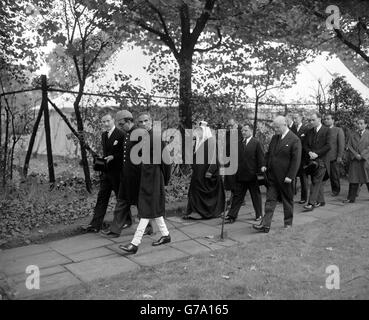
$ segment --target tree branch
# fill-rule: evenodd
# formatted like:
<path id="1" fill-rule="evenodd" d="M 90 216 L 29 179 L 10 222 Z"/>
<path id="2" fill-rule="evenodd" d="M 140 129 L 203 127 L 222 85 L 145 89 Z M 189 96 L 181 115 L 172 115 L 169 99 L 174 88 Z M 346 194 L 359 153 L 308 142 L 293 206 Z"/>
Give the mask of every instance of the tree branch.
<path id="1" fill-rule="evenodd" d="M 199 18 L 198 18 L 194 29 L 191 35 L 192 35 L 192 40 L 196 43 L 201 33 L 205 27 L 207 22 L 210 17 L 212 11 L 217 0 L 206 0 L 206 2 L 202 13 Z"/>
<path id="2" fill-rule="evenodd" d="M 217 43 L 210 47 L 204 49 L 200 48 L 195 48 L 194 51 L 202 53 L 210 51 L 217 48 L 221 47 L 222 43 L 222 35 L 219 27 L 216 27 L 217 31 L 218 37 L 219 38 Z"/>

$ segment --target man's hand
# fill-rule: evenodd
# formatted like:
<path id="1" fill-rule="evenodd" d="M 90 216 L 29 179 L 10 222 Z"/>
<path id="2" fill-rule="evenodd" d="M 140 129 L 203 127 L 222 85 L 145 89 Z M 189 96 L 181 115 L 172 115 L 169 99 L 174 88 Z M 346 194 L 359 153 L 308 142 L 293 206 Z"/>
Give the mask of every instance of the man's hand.
<path id="1" fill-rule="evenodd" d="M 284 182 L 287 183 L 291 183 L 292 181 L 293 180 L 288 177 L 285 177 L 285 178 Z"/>
<path id="2" fill-rule="evenodd" d="M 361 160 L 362 158 L 360 154 L 358 154 L 354 157 L 358 160 Z"/>
<path id="3" fill-rule="evenodd" d="M 205 178 L 211 178 L 212 176 L 213 175 L 209 172 L 206 172 L 205 174 Z"/>
<path id="4" fill-rule="evenodd" d="M 318 156 L 315 152 L 310 151 L 309 154 L 311 160 L 313 160 L 319 157 Z"/>
<path id="5" fill-rule="evenodd" d="M 343 162 L 342 157 L 338 157 L 337 159 L 337 163 L 341 164 Z"/>
<path id="6" fill-rule="evenodd" d="M 110 155 L 104 158 L 107 162 L 108 163 L 114 159 L 114 156 L 112 155 Z"/>
<path id="7" fill-rule="evenodd" d="M 261 172 L 264 172 L 262 173 L 266 172 L 267 168 L 264 166 L 262 167 L 261 168 Z"/>

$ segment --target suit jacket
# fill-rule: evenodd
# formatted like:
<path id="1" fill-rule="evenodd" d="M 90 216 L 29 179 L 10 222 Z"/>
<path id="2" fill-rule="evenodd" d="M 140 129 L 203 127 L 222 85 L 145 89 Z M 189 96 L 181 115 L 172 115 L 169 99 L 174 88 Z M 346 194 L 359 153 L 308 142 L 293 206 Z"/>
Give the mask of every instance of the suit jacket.
<path id="1" fill-rule="evenodd" d="M 108 132 L 103 132 L 102 137 L 103 156 L 106 157 L 110 155 L 114 155 L 114 159 L 107 164 L 107 172 L 120 173 L 122 166 L 123 149 L 124 133 L 116 127 L 108 139 Z"/>
<path id="2" fill-rule="evenodd" d="M 281 136 L 279 135 L 275 135 L 273 136 L 266 154 L 266 162 L 269 174 L 276 179 L 279 185 L 283 187 L 284 183 L 284 179 L 287 177 L 291 179 L 295 178 L 299 168 L 301 160 L 301 153 L 302 149 L 300 139 L 290 130 L 284 138 L 285 139 L 280 140 Z"/>
<path id="3" fill-rule="evenodd" d="M 296 125 L 293 126 L 292 131 L 292 132 L 300 139 L 302 146 L 306 137 L 306 134 L 309 129 L 308 125 L 302 124 L 298 131 Z M 307 163 L 308 159 L 309 161 L 309 156 L 306 154 L 304 150 L 302 150 L 301 164 L 300 167 Z"/>
<path id="4" fill-rule="evenodd" d="M 342 128 L 337 127 L 333 127 L 331 128 L 330 129 L 330 144 L 331 148 L 328 154 L 328 159 L 331 161 L 337 160 L 338 157 L 342 158 L 345 146 L 345 136 L 343 131 Z"/>
<path id="5" fill-rule="evenodd" d="M 261 167 L 265 165 L 265 161 L 264 152 L 260 142 L 252 136 L 250 140 L 246 147 L 245 141 L 239 139 L 238 148 L 238 169 L 236 175 L 237 181 L 256 181 L 256 174 L 261 171 Z"/>

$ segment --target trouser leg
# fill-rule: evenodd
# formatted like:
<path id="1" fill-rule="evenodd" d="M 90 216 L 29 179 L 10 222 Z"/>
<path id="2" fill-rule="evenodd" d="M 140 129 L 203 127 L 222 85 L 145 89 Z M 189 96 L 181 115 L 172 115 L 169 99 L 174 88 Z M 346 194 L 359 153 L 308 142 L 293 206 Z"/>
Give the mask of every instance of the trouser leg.
<path id="1" fill-rule="evenodd" d="M 155 221 L 158 227 L 160 232 L 161 232 L 162 236 L 167 236 L 169 235 L 169 231 L 168 230 L 165 222 L 164 217 L 157 217 L 159 218 L 155 218 Z"/>
<path id="2" fill-rule="evenodd" d="M 265 206 L 265 210 L 264 208 L 265 213 L 262 221 L 262 225 L 268 227 L 270 227 L 275 209 L 277 204 L 279 191 L 278 193 L 278 187 L 274 182 L 270 181 L 270 184 L 268 189 L 267 190 Z"/>
<path id="3" fill-rule="evenodd" d="M 326 170 L 326 168 L 324 167 L 319 167 L 313 175 L 311 175 L 311 183 L 310 192 L 309 203 L 311 204 L 315 204 L 318 200 L 318 194 L 322 192 L 321 187 Z M 322 194 L 320 194 L 320 197 L 322 197 Z M 323 198 L 324 200 L 324 196 L 323 194 Z"/>
<path id="4" fill-rule="evenodd" d="M 124 225 L 127 224 L 131 225 L 133 221 L 133 220 L 131 212 L 130 207 L 131 206 L 129 202 L 123 199 L 118 199 L 114 210 L 114 218 L 112 223 L 110 227 L 110 231 L 114 233 L 120 234 L 122 230 Z"/>
<path id="5" fill-rule="evenodd" d="M 330 179 L 332 192 L 338 194 L 340 191 L 340 182 L 339 165 L 337 161 L 335 160 L 330 162 Z"/>
<path id="6" fill-rule="evenodd" d="M 143 236 L 146 228 L 150 220 L 145 218 L 141 218 L 138 225 L 132 241 L 131 242 L 133 245 L 138 246 L 140 245 Z"/>
<path id="7" fill-rule="evenodd" d="M 285 190 L 281 191 L 281 195 L 284 213 L 284 225 L 292 225 L 293 217 L 293 210 L 294 206 L 293 201 L 293 186 L 291 185 L 285 184 Z"/>
<path id="8" fill-rule="evenodd" d="M 307 201 L 308 197 L 308 178 L 305 172 L 302 170 L 301 174 L 299 175 L 301 187 L 301 200 L 303 200 Z"/>
<path id="9" fill-rule="evenodd" d="M 359 184 L 357 183 L 350 183 L 349 185 L 348 200 L 355 201 L 355 199 L 356 199 L 359 187 Z"/>
<path id="10" fill-rule="evenodd" d="M 237 219 L 238 214 L 240 209 L 242 205 L 243 200 L 247 191 L 247 187 L 245 183 L 238 182 L 235 187 L 231 204 L 231 207 L 228 213 L 228 216 L 234 218 L 232 219 Z"/>
<path id="11" fill-rule="evenodd" d="M 105 175 L 101 178 L 100 184 L 100 188 L 98 193 L 97 200 L 94 210 L 94 215 L 91 222 L 90 223 L 94 228 L 101 229 L 106 212 L 112 190 L 112 184 L 109 178 Z"/>
<path id="12" fill-rule="evenodd" d="M 248 187 L 250 192 L 251 197 L 253 206 L 255 213 L 256 218 L 258 218 L 262 216 L 262 200 L 259 186 L 256 180 L 248 183 Z"/>

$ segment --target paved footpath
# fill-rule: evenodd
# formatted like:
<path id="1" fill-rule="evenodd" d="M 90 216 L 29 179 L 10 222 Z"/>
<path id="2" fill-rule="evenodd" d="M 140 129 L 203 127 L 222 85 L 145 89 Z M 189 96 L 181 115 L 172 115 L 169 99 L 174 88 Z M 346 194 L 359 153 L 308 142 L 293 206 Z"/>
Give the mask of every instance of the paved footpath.
<path id="1" fill-rule="evenodd" d="M 187 221 L 177 217 L 166 218 L 172 239 L 171 243 L 158 247 L 152 247 L 151 243 L 160 237 L 160 233 L 154 225 L 156 233 L 152 236 L 145 236 L 136 255 L 124 256 L 123 252 L 118 248 L 121 243 L 129 243 L 135 230 L 136 225 L 132 228 L 123 230 L 122 234 L 119 238 L 109 239 L 104 238 L 98 234 L 85 234 L 43 244 L 37 244 L 0 251 L 0 271 L 7 280 L 17 299 L 32 298 L 41 293 L 76 285 L 83 285 L 93 280 L 106 278 L 138 269 L 145 266 L 153 266 L 182 258 L 249 242 L 266 235 L 253 232 L 251 224 L 254 224 L 250 198 L 247 198 L 248 207 L 242 207 L 237 222 L 233 224 L 224 226 L 225 236 L 224 241 L 219 239 L 221 227 L 221 219 L 216 219 L 201 221 Z M 368 212 L 369 203 L 366 188 L 363 189 L 357 203 L 343 205 L 342 201 L 347 193 L 347 183 L 343 188 L 341 195 L 335 198 L 330 196 L 330 192 L 326 192 L 326 205 L 311 212 L 302 212 L 302 205 L 295 204 L 294 226 L 301 225 L 323 219 L 327 219 L 341 215 L 346 212 L 361 211 Z M 26 285 L 26 278 L 31 274 L 26 273 L 26 267 L 34 264 L 40 271 L 40 290 L 27 290 Z M 271 232 L 280 232 L 283 227 L 283 206 L 278 204 L 273 220 Z"/>

